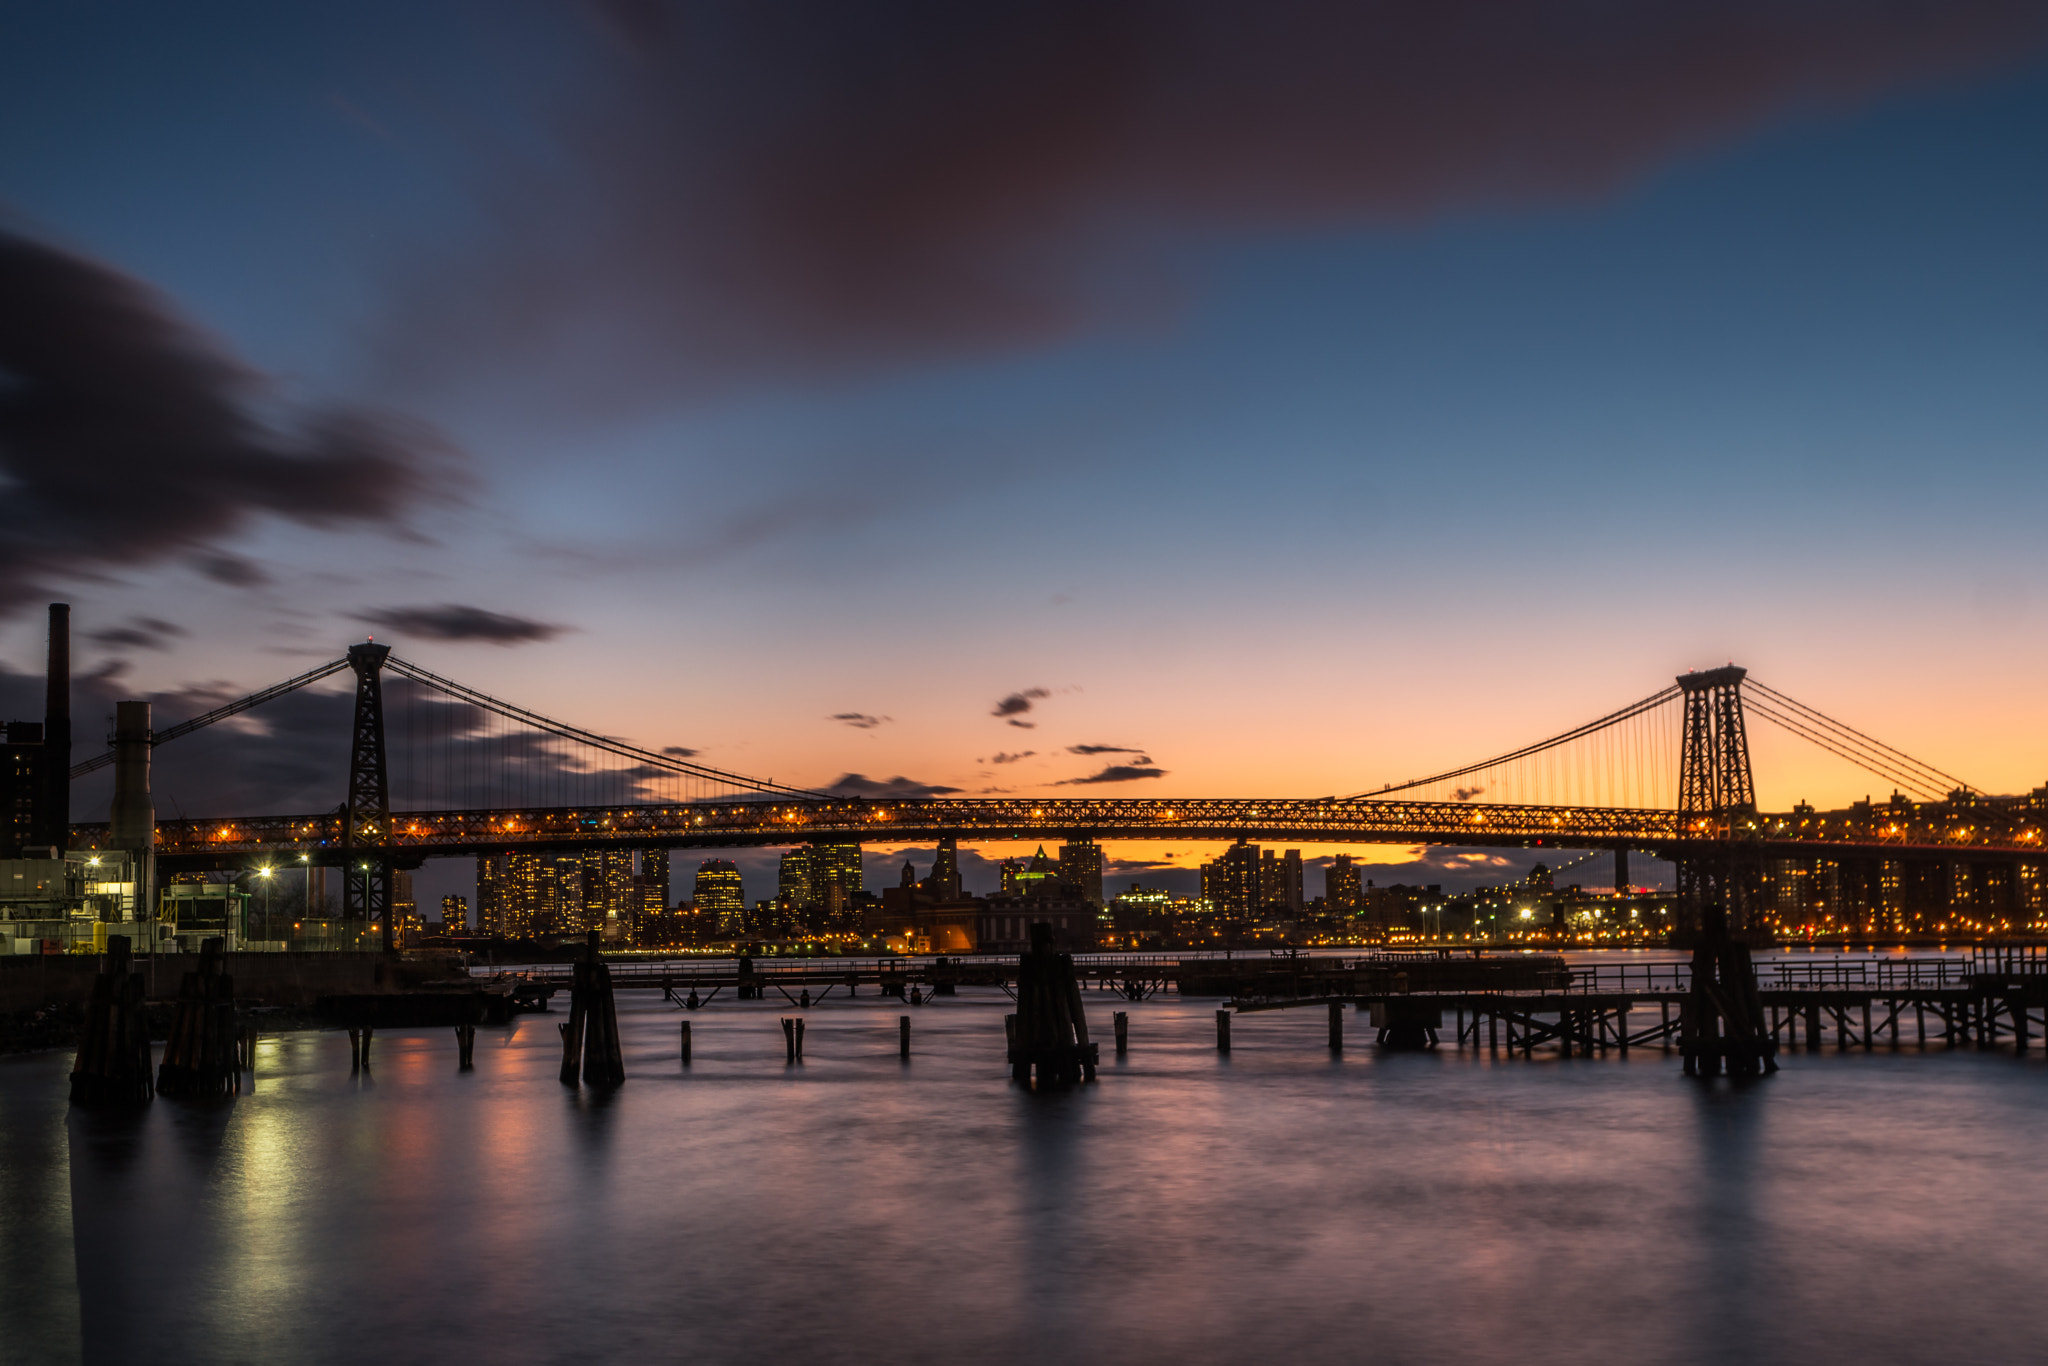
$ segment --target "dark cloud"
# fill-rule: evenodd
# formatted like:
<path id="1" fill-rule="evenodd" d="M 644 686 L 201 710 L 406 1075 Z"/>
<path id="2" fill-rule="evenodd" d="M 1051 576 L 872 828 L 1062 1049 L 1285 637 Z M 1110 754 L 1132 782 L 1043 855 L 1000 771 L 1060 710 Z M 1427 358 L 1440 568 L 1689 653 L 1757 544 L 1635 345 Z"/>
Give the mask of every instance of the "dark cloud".
<path id="1" fill-rule="evenodd" d="M 1127 765 L 1111 765 L 1090 776 L 1062 781 L 1053 785 L 1086 785 L 1120 783 L 1145 779 L 1155 779 L 1165 776 L 1165 769 Z"/>
<path id="2" fill-rule="evenodd" d="M 1103 745 L 1081 744 L 1068 747 L 1067 752 L 1079 756 L 1092 756 L 1106 754 L 1128 754 L 1141 755 L 1145 752 L 1141 749 Z M 1141 764 L 1150 760 L 1141 759 Z"/>
<path id="3" fill-rule="evenodd" d="M 1025 729 L 1035 728 L 1035 724 L 1018 719 L 1024 714 L 1031 712 L 1036 701 L 1048 698 L 1051 694 L 1047 688 L 1034 687 L 1011 693 L 996 704 L 990 715 L 999 718 L 1007 719 L 1010 725 Z"/>
<path id="4" fill-rule="evenodd" d="M 246 558 L 223 552 L 197 556 L 192 563 L 204 576 L 216 582 L 233 587 L 255 587 L 267 585 L 273 577 L 259 564 Z"/>
<path id="5" fill-rule="evenodd" d="M 1486 791 L 1483 786 L 1474 786 L 1472 787 L 1457 787 L 1452 792 L 1453 800 L 1461 802 L 1469 801 Z"/>
<path id="6" fill-rule="evenodd" d="M 856 729 L 871 730 L 891 721 L 891 717 L 870 715 L 861 713 L 839 713 L 828 718 L 846 724 Z"/>
<path id="7" fill-rule="evenodd" d="M 0 229 L 0 478 L 8 514 L 0 520 L 0 612 L 38 599 L 51 581 L 197 555 L 203 573 L 213 544 L 267 514 L 314 526 L 396 526 L 414 503 L 452 487 L 453 452 L 429 431 L 391 418 L 351 409 L 303 409 L 284 403 L 268 382 L 175 314 L 169 302 L 141 282 L 95 261 Z"/>
<path id="8" fill-rule="evenodd" d="M 549 640 L 570 628 L 490 611 L 473 606 L 445 604 L 437 606 L 392 607 L 372 609 L 351 614 L 353 619 L 406 634 L 439 641 L 481 641 L 504 646 Z"/>
<path id="9" fill-rule="evenodd" d="M 175 623 L 148 616 L 135 616 L 123 625 L 84 633 L 87 639 L 95 643 L 118 648 L 167 649 L 172 640 L 188 634 L 185 629 Z"/>
<path id="10" fill-rule="evenodd" d="M 960 792 L 961 788 L 920 783 L 900 775 L 886 780 L 873 780 L 859 773 L 846 773 L 822 790 L 833 794 L 858 797 L 897 799 L 943 796 Z"/>
<path id="11" fill-rule="evenodd" d="M 1446 0 L 1428 4 L 1271 0 L 1003 0 L 939 7 L 918 3 L 615 3 L 598 6 L 607 40 L 588 45 L 582 87 L 544 152 L 485 171 L 481 195 L 502 226 L 493 242 L 465 241 L 403 280 L 386 355 L 393 375 L 498 377 L 507 365 L 603 401 L 652 400 L 793 370 L 834 371 L 1044 342 L 1105 321 L 1155 315 L 1163 292 L 1149 263 L 1216 234 L 1408 221 L 1453 209 L 1585 198 L 1794 112 L 1854 103 L 2037 53 L 2048 36 L 2048 7 L 2025 0 Z"/>
<path id="12" fill-rule="evenodd" d="M 998 752 L 988 762 L 999 765 L 1013 763 L 1025 758 L 1034 756 L 1036 751 L 1026 751 L 1008 753 Z"/>
<path id="13" fill-rule="evenodd" d="M 661 749 L 661 754 L 684 758 L 694 758 L 702 751 L 692 748 L 680 746 L 666 746 Z"/>

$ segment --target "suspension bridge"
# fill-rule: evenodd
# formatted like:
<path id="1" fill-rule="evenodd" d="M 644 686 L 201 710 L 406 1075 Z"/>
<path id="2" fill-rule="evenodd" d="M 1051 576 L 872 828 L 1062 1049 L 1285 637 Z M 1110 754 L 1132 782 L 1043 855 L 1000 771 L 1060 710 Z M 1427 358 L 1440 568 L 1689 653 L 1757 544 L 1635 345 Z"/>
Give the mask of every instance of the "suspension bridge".
<path id="1" fill-rule="evenodd" d="M 2042 858 L 2043 796 L 1989 797 L 1968 783 L 1728 667 L 1685 674 L 1647 697 L 1527 746 L 1380 790 L 1310 798 L 860 797 L 796 786 L 701 765 L 686 748 L 647 748 L 547 717 L 427 670 L 366 642 L 314 670 L 157 731 L 130 726 L 107 751 L 70 767 L 72 780 L 121 762 L 144 777 L 152 751 L 346 673 L 355 682 L 343 800 L 330 810 L 155 820 L 155 858 L 164 870 L 218 869 L 286 859 L 345 869 L 345 914 L 388 924 L 389 872 L 437 857 L 533 850 L 931 842 L 941 838 L 1032 840 L 1062 837 L 1589 848 L 1642 851 L 1677 863 L 1681 904 L 1724 903 L 1740 924 L 1766 858 L 1862 859 L 1874 868 L 1965 859 L 1995 863 L 2012 898 Z M 1891 785 L 1892 797 L 1832 812 L 1758 810 L 1748 735 L 1752 716 L 1818 747 Z M 109 822 L 70 825 L 72 849 L 124 848 Z"/>

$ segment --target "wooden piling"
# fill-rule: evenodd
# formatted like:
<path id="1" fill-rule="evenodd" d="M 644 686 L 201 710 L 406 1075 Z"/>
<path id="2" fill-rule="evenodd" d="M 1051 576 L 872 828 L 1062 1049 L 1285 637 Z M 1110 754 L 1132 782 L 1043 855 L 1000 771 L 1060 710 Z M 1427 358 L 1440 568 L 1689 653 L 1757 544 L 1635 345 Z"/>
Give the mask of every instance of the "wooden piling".
<path id="1" fill-rule="evenodd" d="M 476 1030 L 476 1026 L 470 1022 L 455 1026 L 455 1033 L 458 1049 L 458 1064 L 460 1069 L 467 1070 L 473 1067 L 473 1053 Z"/>
<path id="2" fill-rule="evenodd" d="M 780 1021 L 786 1044 L 786 1062 L 793 1064 L 801 1060 L 803 1056 L 803 1043 L 804 1021 L 796 1017 L 782 1017 Z"/>
<path id="3" fill-rule="evenodd" d="M 571 1019 L 563 1031 L 564 1053 L 559 1080 L 571 1086 L 580 1081 L 590 1085 L 618 1085 L 625 1079 L 622 1046 L 617 1025 L 614 995 L 609 966 L 602 961 L 599 950 L 600 934 L 592 930 L 586 935 L 585 958 L 572 966 Z"/>
<path id="4" fill-rule="evenodd" d="M 1341 1002 L 1333 1001 L 1328 1005 L 1328 1046 L 1331 1051 L 1338 1052 L 1343 1049 L 1343 1015 Z M 1459 1015 L 1462 1036 L 1462 1020 L 1463 1012 L 1461 1008 Z"/>
<path id="5" fill-rule="evenodd" d="M 1220 1009 L 1215 1012 L 1218 1052 L 1228 1053 L 1231 1049 L 1231 1012 L 1226 1009 Z"/>
<path id="6" fill-rule="evenodd" d="M 680 1021 L 680 1062 L 686 1066 L 690 1064 L 692 1047 L 691 1022 L 687 1019 Z"/>
<path id="7" fill-rule="evenodd" d="M 1123 1011 L 1113 1012 L 1113 1025 L 1116 1053 L 1120 1056 L 1128 1052 L 1128 1013 Z"/>
<path id="8" fill-rule="evenodd" d="M 1764 1028 L 1764 1015 L 1749 947 L 1729 935 L 1725 907 L 1712 903 L 1703 909 L 1701 935 L 1693 950 L 1689 989 L 1681 1009 L 1681 1050 L 1687 1075 L 1712 1077 L 1725 1071 L 1732 1076 L 1776 1072 L 1777 1039 Z"/>
<path id="9" fill-rule="evenodd" d="M 908 1061 L 911 1054 L 911 1018 L 907 1015 L 899 1016 L 899 1058 Z"/>
<path id="10" fill-rule="evenodd" d="M 1094 1080 L 1099 1048 L 1089 1039 L 1084 1006 L 1071 955 L 1053 951 L 1051 926 L 1043 921 L 1030 925 L 1030 949 L 1018 959 L 1016 980 L 1017 1018 L 1013 1045 L 1008 1056 L 1014 1080 L 1034 1079 L 1039 1086 Z"/>
<path id="11" fill-rule="evenodd" d="M 209 1097 L 231 1095 L 240 1089 L 240 1074 L 235 1065 L 235 1016 L 232 978 L 221 971 L 223 940 L 214 938 L 204 941 L 199 968 L 185 973 L 156 1082 L 156 1092 L 168 1096 Z"/>
<path id="12" fill-rule="evenodd" d="M 1863 1005 L 1863 1045 L 1866 1052 L 1871 1051 L 1874 1047 L 1873 1008 L 1871 1000 L 1866 999 Z"/>
<path id="13" fill-rule="evenodd" d="M 130 938 L 121 934 L 109 936 L 101 970 L 95 981 L 70 1081 L 70 1098 L 77 1103 L 146 1104 L 154 1093 L 142 976 L 132 970 Z"/>

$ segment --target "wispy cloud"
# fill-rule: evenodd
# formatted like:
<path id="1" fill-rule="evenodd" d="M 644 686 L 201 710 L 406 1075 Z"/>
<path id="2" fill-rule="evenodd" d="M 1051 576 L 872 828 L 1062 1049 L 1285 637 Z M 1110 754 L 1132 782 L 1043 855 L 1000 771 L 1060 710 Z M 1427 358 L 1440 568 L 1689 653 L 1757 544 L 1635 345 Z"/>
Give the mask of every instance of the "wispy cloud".
<path id="1" fill-rule="evenodd" d="M 829 719 L 843 723 L 856 729 L 873 730 L 891 721 L 889 716 L 878 716 L 855 712 L 833 714 Z"/>
<path id="2" fill-rule="evenodd" d="M 872 798 L 897 799 L 943 796 L 960 792 L 961 788 L 919 782 L 900 775 L 884 780 L 870 779 L 864 774 L 849 772 L 827 785 L 824 790 L 841 795 Z"/>
<path id="3" fill-rule="evenodd" d="M 1052 696 L 1050 690 L 1042 687 L 1033 687 L 1014 692 L 999 700 L 990 714 L 994 717 L 1004 719 L 1013 727 L 1028 729 L 1035 728 L 1036 723 L 1022 720 L 1022 716 L 1031 712 L 1036 702 Z"/>
<path id="4" fill-rule="evenodd" d="M 1128 765 L 1111 765 L 1090 776 L 1060 781 L 1053 785 L 1082 785 L 1111 784 L 1164 777 L 1166 771 L 1159 768 Z"/>
<path id="5" fill-rule="evenodd" d="M 479 641 L 504 646 L 549 640 L 569 629 L 563 626 L 459 604 L 444 604 L 437 606 L 391 607 L 370 609 L 350 614 L 356 620 L 432 640 L 456 642 Z"/>

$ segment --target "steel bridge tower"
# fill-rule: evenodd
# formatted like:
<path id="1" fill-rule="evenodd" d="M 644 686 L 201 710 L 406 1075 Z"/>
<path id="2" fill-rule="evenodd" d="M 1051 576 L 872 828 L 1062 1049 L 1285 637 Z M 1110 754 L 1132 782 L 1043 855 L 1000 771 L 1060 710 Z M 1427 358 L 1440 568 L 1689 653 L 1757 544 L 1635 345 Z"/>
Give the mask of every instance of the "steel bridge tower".
<path id="1" fill-rule="evenodd" d="M 1732 665 L 1678 676 L 1684 704 L 1678 803 L 1682 828 L 1698 849 L 1678 860 L 1679 917 L 1684 929 L 1697 929 L 1705 906 L 1719 902 L 1726 910 L 1729 929 L 1739 931 L 1751 927 L 1758 912 L 1761 892 L 1761 867 L 1755 844 L 1756 797 L 1741 696 L 1746 669 Z"/>
<path id="2" fill-rule="evenodd" d="M 354 920 L 381 919 L 382 948 L 388 953 L 394 949 L 389 848 L 390 809 L 380 672 L 391 651 L 388 646 L 367 643 L 350 646 L 346 658 L 357 679 L 348 791 L 342 812 L 342 845 L 344 857 L 344 918 Z"/>

